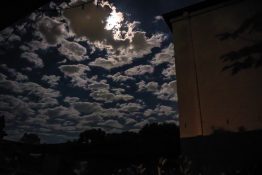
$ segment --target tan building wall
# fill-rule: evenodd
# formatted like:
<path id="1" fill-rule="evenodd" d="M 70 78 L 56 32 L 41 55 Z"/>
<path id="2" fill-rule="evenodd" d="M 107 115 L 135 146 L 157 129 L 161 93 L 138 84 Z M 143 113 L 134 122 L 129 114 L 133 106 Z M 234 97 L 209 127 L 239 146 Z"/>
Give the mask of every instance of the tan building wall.
<path id="1" fill-rule="evenodd" d="M 165 16 L 172 28 L 174 36 L 177 76 L 178 101 L 180 117 L 181 137 L 188 137 L 211 134 L 217 129 L 221 129 L 231 131 L 238 131 L 240 127 L 249 130 L 262 129 L 262 9 L 262 1 L 258 0 L 231 0 L 220 3 L 200 6 L 185 9 Z"/>

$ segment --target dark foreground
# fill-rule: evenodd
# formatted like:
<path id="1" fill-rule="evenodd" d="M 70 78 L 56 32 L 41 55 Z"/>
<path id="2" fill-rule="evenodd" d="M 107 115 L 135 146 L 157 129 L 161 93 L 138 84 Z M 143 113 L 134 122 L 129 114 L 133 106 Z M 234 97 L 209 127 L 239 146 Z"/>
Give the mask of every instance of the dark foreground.
<path id="1" fill-rule="evenodd" d="M 243 132 L 235 133 L 222 131 L 216 132 L 211 136 L 186 139 L 181 139 L 181 150 L 180 152 L 179 129 L 174 125 L 160 125 L 154 124 L 145 127 L 138 133 L 127 132 L 119 134 L 106 134 L 100 130 L 91 130 L 81 133 L 78 140 L 61 144 L 34 144 L 6 141 L 2 141 L 0 145 L 0 174 L 3 175 L 102 175 L 199 175 L 262 175 L 262 131 Z"/>

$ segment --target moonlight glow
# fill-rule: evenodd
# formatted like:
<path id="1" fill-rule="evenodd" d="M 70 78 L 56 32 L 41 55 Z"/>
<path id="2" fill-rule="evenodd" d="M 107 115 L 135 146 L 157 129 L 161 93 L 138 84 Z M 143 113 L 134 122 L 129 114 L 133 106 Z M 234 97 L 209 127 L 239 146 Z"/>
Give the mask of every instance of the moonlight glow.
<path id="1" fill-rule="evenodd" d="M 114 8 L 112 12 L 111 12 L 109 17 L 107 18 L 106 23 L 105 29 L 108 30 L 115 30 L 113 29 L 117 30 L 120 29 L 121 25 L 121 23 L 124 19 L 123 14 L 120 12 L 116 12 L 116 11 Z"/>

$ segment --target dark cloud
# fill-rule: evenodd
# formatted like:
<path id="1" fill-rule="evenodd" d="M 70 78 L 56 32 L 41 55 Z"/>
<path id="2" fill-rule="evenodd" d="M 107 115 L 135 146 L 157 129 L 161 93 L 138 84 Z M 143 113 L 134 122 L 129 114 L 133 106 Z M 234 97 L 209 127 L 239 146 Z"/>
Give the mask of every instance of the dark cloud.
<path id="1" fill-rule="evenodd" d="M 49 84 L 51 88 L 52 87 L 55 87 L 59 84 L 60 78 L 59 76 L 53 75 L 45 75 L 42 77 L 42 81 L 43 81 Z"/>
<path id="2" fill-rule="evenodd" d="M 39 57 L 39 55 L 33 52 L 25 52 L 21 54 L 21 58 L 23 58 L 27 60 L 29 62 L 33 64 L 35 68 L 43 68 L 44 66 L 43 60 Z"/>
<path id="3" fill-rule="evenodd" d="M 58 43 L 62 39 L 65 32 L 65 28 L 64 24 L 53 19 L 49 17 L 45 16 L 40 20 L 38 24 L 38 28 L 39 32 L 40 32 L 47 43 L 53 45 Z"/>
<path id="4" fill-rule="evenodd" d="M 101 109 L 102 111 L 102 108 L 100 104 L 98 103 L 82 102 L 75 102 L 77 103 L 73 103 L 73 107 L 78 111 L 83 114 L 89 114 L 100 111 Z"/>
<path id="5" fill-rule="evenodd" d="M 107 6 L 103 8 L 101 7 L 97 7 L 93 4 L 89 4 L 84 9 L 80 8 L 82 7 L 69 9 L 64 11 L 64 16 L 69 19 L 70 23 L 70 27 L 76 35 L 80 37 L 83 36 L 87 37 L 90 41 L 94 42 L 95 41 L 102 41 L 106 38 L 110 37 L 112 35 L 111 32 L 104 29 L 105 27 L 106 18 L 110 15 L 111 11 L 112 11 L 110 7 Z"/>

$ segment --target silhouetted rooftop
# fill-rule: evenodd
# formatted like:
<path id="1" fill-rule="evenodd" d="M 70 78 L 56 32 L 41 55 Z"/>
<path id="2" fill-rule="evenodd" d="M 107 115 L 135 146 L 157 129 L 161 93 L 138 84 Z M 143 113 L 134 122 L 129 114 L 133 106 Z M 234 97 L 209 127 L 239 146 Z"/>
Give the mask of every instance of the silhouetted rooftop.
<path id="1" fill-rule="evenodd" d="M 213 6 L 224 3 L 231 3 L 239 1 L 242 1 L 240 0 L 204 0 L 204 1 L 179 9 L 173 11 L 165 14 L 163 14 L 163 16 L 170 29 L 172 30 L 171 22 L 170 20 L 175 18 L 181 16 L 186 13 L 190 13 L 198 10 Z"/>

